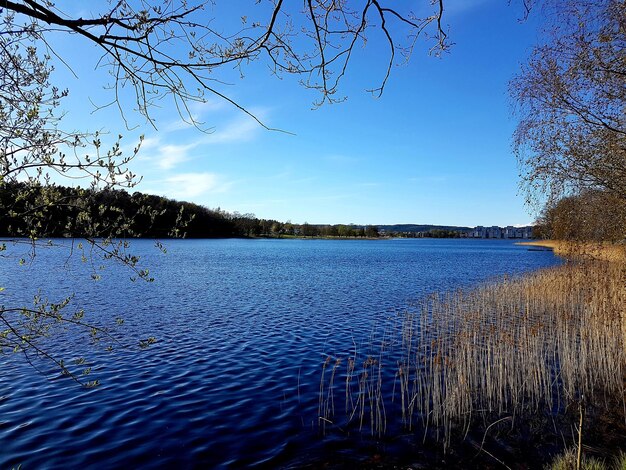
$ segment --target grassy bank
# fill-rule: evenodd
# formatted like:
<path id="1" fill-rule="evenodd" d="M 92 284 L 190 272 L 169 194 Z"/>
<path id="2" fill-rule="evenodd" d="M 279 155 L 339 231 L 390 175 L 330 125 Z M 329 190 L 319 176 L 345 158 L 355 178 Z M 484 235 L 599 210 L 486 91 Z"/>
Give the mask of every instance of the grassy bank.
<path id="1" fill-rule="evenodd" d="M 408 431 L 441 443 L 445 449 L 452 449 L 468 436 L 502 432 L 502 427 L 514 429 L 542 419 L 545 427 L 538 426 L 536 432 L 563 436 L 551 449 L 560 449 L 576 443 L 578 416 L 587 410 L 583 429 L 592 427 L 590 420 L 617 413 L 624 422 L 624 373 L 626 366 L 625 258 L 621 247 L 539 242 L 572 261 L 562 265 L 517 278 L 508 278 L 473 290 L 431 295 L 413 310 L 393 319 L 371 343 L 369 351 L 365 355 L 355 348 L 352 357 L 327 359 L 320 385 L 320 421 L 325 425 L 356 428 L 381 437 L 390 429 Z M 490 453 L 482 444 L 479 451 Z"/>

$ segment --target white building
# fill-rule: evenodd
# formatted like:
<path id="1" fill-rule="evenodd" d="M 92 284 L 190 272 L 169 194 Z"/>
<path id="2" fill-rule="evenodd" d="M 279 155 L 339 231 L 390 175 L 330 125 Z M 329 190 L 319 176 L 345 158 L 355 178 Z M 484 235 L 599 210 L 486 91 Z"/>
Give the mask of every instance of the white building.
<path id="1" fill-rule="evenodd" d="M 502 228 L 503 227 L 494 226 L 488 227 L 478 226 L 466 233 L 468 238 L 513 239 L 525 239 L 532 238 L 533 228 L 532 226 L 520 227 L 509 226 Z"/>

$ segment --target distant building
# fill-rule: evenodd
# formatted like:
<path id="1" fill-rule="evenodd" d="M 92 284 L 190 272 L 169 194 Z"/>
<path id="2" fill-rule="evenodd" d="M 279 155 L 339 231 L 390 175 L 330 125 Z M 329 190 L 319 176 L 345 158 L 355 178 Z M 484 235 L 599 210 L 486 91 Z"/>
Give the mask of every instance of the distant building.
<path id="1" fill-rule="evenodd" d="M 487 238 L 487 232 L 485 227 L 481 226 L 477 226 L 469 232 L 468 237 L 471 238 Z"/>
<path id="2" fill-rule="evenodd" d="M 533 226 L 519 227 L 509 226 L 502 228 L 503 227 L 493 226 L 489 227 L 477 226 L 469 231 L 466 236 L 469 238 L 478 238 L 501 239 L 525 239 L 532 238 L 533 232 Z"/>
<path id="3" fill-rule="evenodd" d="M 487 229 L 487 237 L 485 238 L 496 238 L 498 239 L 503 238 L 503 232 L 501 228 L 497 226 L 493 226 Z"/>

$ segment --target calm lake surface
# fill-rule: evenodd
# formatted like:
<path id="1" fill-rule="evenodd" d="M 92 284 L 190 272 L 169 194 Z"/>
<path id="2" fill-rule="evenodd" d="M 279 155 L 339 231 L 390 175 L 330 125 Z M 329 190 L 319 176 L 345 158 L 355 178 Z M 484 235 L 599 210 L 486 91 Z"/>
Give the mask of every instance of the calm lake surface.
<path id="1" fill-rule="evenodd" d="M 44 363 L 44 375 L 37 372 L 19 355 L 0 355 L 0 468 L 7 469 L 22 464 L 22 468 L 154 468 L 285 467 L 332 461 L 339 456 L 393 451 L 393 443 L 370 439 L 366 433 L 347 436 L 321 435 L 317 423 L 318 389 L 322 364 L 328 355 L 347 357 L 355 344 L 362 344 L 376 325 L 390 316 L 399 315 L 427 293 L 474 286 L 501 276 L 526 272 L 559 263 L 550 251 L 532 251 L 505 240 L 416 240 L 365 241 L 297 240 L 179 240 L 166 242 L 167 254 L 160 253 L 149 240 L 132 241 L 132 252 L 140 255 L 156 279 L 153 283 L 131 282 L 129 269 L 107 262 L 100 281 L 90 281 L 91 262 L 82 263 L 76 253 L 68 259 L 70 241 L 54 241 L 65 246 L 37 250 L 34 260 L 20 267 L 17 260 L 29 251 L 25 245 L 8 247 L 9 258 L 1 260 L 0 305 L 29 305 L 37 291 L 55 301 L 75 292 L 70 308 L 85 308 L 87 320 L 110 325 L 117 316 L 126 321 L 115 333 L 131 347 L 118 347 L 113 351 L 86 349 L 93 366 L 91 378 L 102 381 L 99 388 L 85 390 Z M 58 334 L 51 345 L 68 360 L 78 355 L 85 342 Z M 138 339 L 155 336 L 159 341 L 145 351 L 134 346 Z"/>

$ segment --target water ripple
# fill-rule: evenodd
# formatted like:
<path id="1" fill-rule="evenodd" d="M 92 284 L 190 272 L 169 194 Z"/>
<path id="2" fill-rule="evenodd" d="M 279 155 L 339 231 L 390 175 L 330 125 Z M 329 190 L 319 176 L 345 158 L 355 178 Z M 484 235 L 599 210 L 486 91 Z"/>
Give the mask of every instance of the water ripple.
<path id="1" fill-rule="evenodd" d="M 66 256 L 64 251 L 42 250 L 32 267 L 5 273 L 3 303 L 31 301 L 33 293 L 56 286 L 55 296 L 76 291 L 75 304 L 84 307 L 93 321 L 107 322 L 119 315 L 124 317 L 123 338 L 158 337 L 158 342 L 144 352 L 122 347 L 109 354 L 101 349 L 91 353 L 92 376 L 102 381 L 102 386 L 92 390 L 81 389 L 47 365 L 51 380 L 37 373 L 19 356 L 0 356 L 0 440 L 0 467 L 49 468 L 235 468 L 245 466 L 280 467 L 303 461 L 306 456 L 358 452 L 369 442 L 361 437 L 320 439 L 315 426 L 320 368 L 327 355 L 347 356 L 365 343 L 376 321 L 403 311 L 414 300 L 431 291 L 472 285 L 501 274 L 526 271 L 555 263 L 550 252 L 529 252 L 508 242 L 467 241 L 351 242 L 265 240 L 169 241 L 167 257 L 154 252 L 148 240 L 132 243 L 158 277 L 154 284 L 129 283 L 124 269 L 110 265 L 101 282 L 89 282 L 81 262 L 62 269 Z M 47 345 L 67 357 L 76 357 L 84 342 L 59 335 Z"/>

